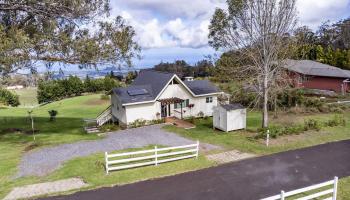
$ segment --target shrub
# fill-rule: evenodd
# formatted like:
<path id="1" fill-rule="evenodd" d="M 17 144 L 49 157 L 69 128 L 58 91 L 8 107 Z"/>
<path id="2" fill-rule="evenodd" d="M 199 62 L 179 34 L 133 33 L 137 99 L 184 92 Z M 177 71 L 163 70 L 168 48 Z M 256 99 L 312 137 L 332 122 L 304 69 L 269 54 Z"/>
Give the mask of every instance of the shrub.
<path id="1" fill-rule="evenodd" d="M 147 121 L 143 119 L 138 119 L 133 122 L 129 124 L 129 127 L 134 128 L 140 127 L 146 125 Z"/>
<path id="2" fill-rule="evenodd" d="M 150 121 L 150 124 L 160 124 L 165 123 L 165 119 L 163 118 L 159 119 L 157 119 Z"/>
<path id="3" fill-rule="evenodd" d="M 15 107 L 19 106 L 20 104 L 19 100 L 19 96 L 15 94 L 14 94 L 8 90 L 0 88 L 0 103 L 3 103 L 5 105 L 9 105 Z"/>
<path id="4" fill-rule="evenodd" d="M 50 121 L 54 121 L 55 120 L 58 113 L 58 111 L 54 110 L 49 110 L 48 112 L 50 116 Z"/>
<path id="5" fill-rule="evenodd" d="M 111 123 L 112 124 L 105 124 L 99 127 L 100 132 L 116 131 L 120 129 L 120 126 L 119 126 L 115 124 Z"/>
<path id="6" fill-rule="evenodd" d="M 304 124 L 294 124 L 287 126 L 281 126 L 275 125 L 271 126 L 268 128 L 262 128 L 258 129 L 258 133 L 255 137 L 255 139 L 265 139 L 267 135 L 267 131 L 269 130 L 270 137 L 273 138 L 277 138 L 278 136 L 287 135 L 291 135 L 298 134 L 302 133 L 306 131 L 313 130 L 319 131 L 324 127 L 344 126 L 346 125 L 346 121 L 343 115 L 336 115 L 331 119 L 329 120 L 322 123 L 323 122 L 313 119 L 309 119 L 304 122 Z"/>
<path id="7" fill-rule="evenodd" d="M 100 99 L 103 100 L 109 100 L 110 98 L 110 96 L 105 94 L 104 94 L 100 96 Z"/>
<path id="8" fill-rule="evenodd" d="M 327 121 L 323 124 L 325 124 L 325 126 L 331 127 L 340 126 L 344 126 L 346 125 L 346 121 L 343 115 L 336 115 L 333 117 L 334 118 Z"/>
<path id="9" fill-rule="evenodd" d="M 322 124 L 318 121 L 314 119 L 309 119 L 305 121 L 304 124 L 304 129 L 305 131 L 309 130 L 313 130 L 320 131 L 322 127 Z"/>
<path id="10" fill-rule="evenodd" d="M 200 117 L 203 118 L 204 117 L 204 113 L 201 111 L 197 114 L 199 118 Z"/>
<path id="11" fill-rule="evenodd" d="M 319 108 L 320 107 L 325 104 L 323 103 L 325 102 L 323 102 L 318 98 L 307 98 L 306 100 L 305 98 L 304 104 L 303 102 L 304 106 L 309 107 Z"/>

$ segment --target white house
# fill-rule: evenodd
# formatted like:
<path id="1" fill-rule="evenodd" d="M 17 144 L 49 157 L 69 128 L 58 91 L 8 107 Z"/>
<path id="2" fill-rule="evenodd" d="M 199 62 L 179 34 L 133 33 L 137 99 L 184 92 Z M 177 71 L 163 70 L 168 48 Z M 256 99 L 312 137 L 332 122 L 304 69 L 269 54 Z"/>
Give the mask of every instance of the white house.
<path id="1" fill-rule="evenodd" d="M 145 120 L 147 121 L 170 117 L 184 118 L 192 116 L 213 116 L 213 108 L 218 105 L 217 97 L 221 92 L 211 83 L 207 80 L 198 80 L 182 81 L 176 74 L 156 71 L 152 70 L 142 70 L 134 81 L 129 87 L 123 88 L 115 88 L 111 95 L 111 112 L 113 121 L 126 125 L 128 125 L 136 120 Z"/>

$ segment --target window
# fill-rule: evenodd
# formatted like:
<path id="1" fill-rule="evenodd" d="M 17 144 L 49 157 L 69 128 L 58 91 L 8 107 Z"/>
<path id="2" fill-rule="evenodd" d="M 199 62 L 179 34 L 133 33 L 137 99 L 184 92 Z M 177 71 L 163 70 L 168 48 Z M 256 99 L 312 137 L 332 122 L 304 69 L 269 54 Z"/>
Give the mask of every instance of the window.
<path id="1" fill-rule="evenodd" d="M 302 84 L 306 82 L 310 81 L 310 77 L 309 76 L 301 75 L 298 77 L 298 84 Z"/>
<path id="2" fill-rule="evenodd" d="M 181 104 L 182 104 L 182 108 L 188 107 L 189 103 L 189 99 L 184 100 L 182 103 L 178 103 L 174 104 L 174 109 L 176 109 L 181 108 Z"/>
<path id="3" fill-rule="evenodd" d="M 213 101 L 213 97 L 207 97 L 206 99 L 206 103 L 212 103 Z"/>

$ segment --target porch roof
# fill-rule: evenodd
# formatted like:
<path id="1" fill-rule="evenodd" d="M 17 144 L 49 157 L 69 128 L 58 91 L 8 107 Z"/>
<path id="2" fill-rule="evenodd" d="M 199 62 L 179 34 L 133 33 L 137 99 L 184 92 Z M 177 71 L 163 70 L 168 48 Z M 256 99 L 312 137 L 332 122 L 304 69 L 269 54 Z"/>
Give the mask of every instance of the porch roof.
<path id="1" fill-rule="evenodd" d="M 180 98 L 176 97 L 172 97 L 172 98 L 159 99 L 158 101 L 161 102 L 162 105 L 165 105 L 177 103 L 182 103 L 184 100 Z"/>

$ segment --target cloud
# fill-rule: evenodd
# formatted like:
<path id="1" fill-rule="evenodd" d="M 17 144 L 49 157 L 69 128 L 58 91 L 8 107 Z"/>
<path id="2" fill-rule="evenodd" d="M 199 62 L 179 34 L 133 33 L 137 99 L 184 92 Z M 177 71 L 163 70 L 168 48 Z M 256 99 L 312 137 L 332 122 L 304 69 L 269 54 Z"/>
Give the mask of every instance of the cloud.
<path id="1" fill-rule="evenodd" d="M 315 29 L 320 26 L 323 22 L 327 21 L 334 22 L 339 20 L 343 18 L 350 17 L 350 0 L 297 0 L 297 6 L 299 13 L 300 25 L 306 25 L 313 29 Z"/>
<path id="2" fill-rule="evenodd" d="M 191 19 L 203 16 L 207 16 L 211 11 L 215 9 L 215 7 L 222 6 L 225 4 L 225 0 L 165 0 L 116 0 L 112 2 L 113 7 L 119 7 L 127 9 L 137 15 L 139 14 L 151 13 L 151 15 L 154 14 L 166 19 L 182 18 L 186 18 Z M 148 15 L 144 15 L 147 17 Z"/>
<path id="3" fill-rule="evenodd" d="M 199 48 L 208 45 L 208 29 L 209 21 L 216 7 L 221 7 L 225 6 L 225 0 L 151 0 L 116 0 L 111 2 L 113 8 L 112 13 L 113 16 L 121 15 L 136 29 L 138 41 L 142 47 L 146 49 L 150 48 L 177 47 Z"/>
<path id="4" fill-rule="evenodd" d="M 138 41 L 144 49 L 155 48 L 174 47 L 195 48 L 199 48 L 208 46 L 208 26 L 212 15 L 216 7 L 224 8 L 226 5 L 226 0 L 126 0 L 111 0 L 113 16 L 122 15 L 136 29 Z M 315 30 L 323 22 L 329 20 L 333 22 L 343 18 L 348 17 L 350 8 L 350 0 L 298 0 L 297 3 L 300 21 L 299 26 L 306 25 Z"/>

